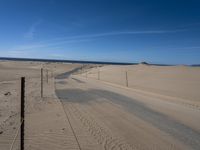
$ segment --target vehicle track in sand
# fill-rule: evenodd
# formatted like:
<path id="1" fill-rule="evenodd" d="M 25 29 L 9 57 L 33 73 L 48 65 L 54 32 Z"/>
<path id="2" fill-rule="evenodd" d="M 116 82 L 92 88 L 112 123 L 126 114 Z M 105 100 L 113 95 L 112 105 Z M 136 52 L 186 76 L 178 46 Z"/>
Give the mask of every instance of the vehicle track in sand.
<path id="1" fill-rule="evenodd" d="M 119 150 L 132 150 L 137 149 L 132 146 L 128 144 L 127 143 L 123 138 L 117 136 L 110 133 L 109 130 L 104 127 L 93 118 L 88 114 L 90 113 L 84 112 L 85 111 L 79 109 L 76 105 L 69 102 L 62 102 L 64 109 L 67 109 L 71 117 L 74 117 L 79 120 L 79 121 L 84 129 L 101 145 L 104 150 L 114 150 L 112 149 Z"/>
<path id="2" fill-rule="evenodd" d="M 128 96 L 124 94 L 123 90 L 111 88 L 105 88 L 104 85 L 100 85 L 95 83 L 91 84 L 87 84 L 87 80 L 85 80 L 68 77 L 67 79 L 59 79 L 55 89 L 58 97 L 62 102 L 65 110 L 67 110 L 71 120 L 77 120 L 75 121 L 71 121 L 79 141 L 81 135 L 79 131 L 82 130 L 86 136 L 82 142 L 88 138 L 96 141 L 104 150 L 121 149 L 158 150 L 167 150 L 190 149 L 198 149 L 199 141 L 198 143 L 199 136 L 199 132 L 187 125 L 182 123 L 170 116 L 166 115 L 161 111 L 157 111 L 153 106 L 149 107 L 148 103 L 139 100 L 134 98 L 134 94 L 131 98 L 131 94 L 127 92 Z M 68 83 L 65 85 L 60 83 L 61 80 Z M 125 120 L 122 116 L 126 116 L 126 120 Z M 80 141 L 81 149 L 82 145 Z M 164 102 L 160 104 L 165 104 Z"/>
<path id="3" fill-rule="evenodd" d="M 136 150 L 136 148 L 126 142 L 126 140 L 121 137 L 117 135 L 113 135 L 105 126 L 96 119 L 90 115 L 90 113 L 82 109 L 71 102 L 68 101 L 68 99 L 61 99 L 61 102 L 65 111 L 66 115 L 68 116 L 68 120 L 69 120 L 75 135 L 77 139 L 77 142 L 79 142 L 80 148 L 81 149 L 85 149 L 83 148 L 82 147 L 81 140 L 79 134 L 83 134 L 86 136 L 84 140 L 87 138 L 92 142 L 93 140 L 97 142 L 95 149 L 98 149 L 99 145 L 103 150 Z M 76 125 L 74 124 L 73 123 L 72 119 L 76 120 Z M 79 132 L 83 132 L 85 133 L 80 133 L 76 132 L 79 130 Z M 79 82 L 77 83 L 81 83 L 83 82 Z M 85 147 L 89 147 L 91 146 L 87 146 Z M 77 80 L 74 81 L 77 82 Z"/>
<path id="4" fill-rule="evenodd" d="M 124 137 L 119 135 L 103 123 L 105 122 L 91 113 L 95 113 L 90 109 L 92 109 L 91 105 L 81 103 L 81 99 L 86 101 L 90 99 L 91 97 L 95 102 L 95 99 L 100 96 L 96 93 L 90 93 L 86 91 L 80 93 L 79 89 L 78 88 L 74 94 L 70 89 L 70 88 L 75 89 L 77 84 L 74 85 L 73 83 L 77 83 L 76 81 L 69 79 L 68 80 L 68 85 L 70 85 L 70 87 L 62 98 L 62 95 L 59 96 L 60 100 L 61 100 L 64 107 L 70 114 L 70 118 L 75 118 L 78 122 L 78 130 L 76 127 L 75 132 L 79 134 L 80 134 L 79 131 L 81 127 L 83 131 L 84 130 L 89 133 L 89 136 L 85 137 L 86 138 L 91 139 L 91 137 L 97 141 L 99 145 L 101 145 L 104 150 L 118 149 L 122 149 L 122 150 L 126 149 L 151 150 L 158 150 L 161 148 L 164 150 L 173 150 L 178 148 L 173 144 L 171 143 L 167 143 L 170 145 L 164 145 L 164 147 L 160 147 L 162 146 L 155 143 L 155 142 L 148 145 L 143 142 L 137 140 L 142 139 L 136 136 L 135 142 L 131 143 L 132 145 L 128 143 L 127 139 L 121 138 Z M 105 97 L 101 95 L 103 101 L 105 101 L 107 105 L 108 104 L 112 105 L 113 110 L 115 106 L 116 107 L 121 110 L 117 105 L 113 103 L 109 100 L 104 98 Z M 103 111 L 103 117 L 106 117 L 108 112 L 104 112 L 105 110 L 101 110 L 99 113 Z M 117 115 L 112 114 L 113 117 L 120 120 L 122 118 L 118 118 Z M 77 125 L 73 123 L 72 122 L 73 127 Z M 137 126 L 135 129 L 133 126 L 135 132 L 136 129 L 137 131 Z M 166 141 L 163 143 L 167 144 Z M 78 82 L 80 86 L 81 83 Z M 99 107 L 103 106 L 101 105 L 101 103 Z M 79 140 L 79 136 L 77 136 L 78 138 Z M 118 110 L 117 113 L 119 113 Z"/>

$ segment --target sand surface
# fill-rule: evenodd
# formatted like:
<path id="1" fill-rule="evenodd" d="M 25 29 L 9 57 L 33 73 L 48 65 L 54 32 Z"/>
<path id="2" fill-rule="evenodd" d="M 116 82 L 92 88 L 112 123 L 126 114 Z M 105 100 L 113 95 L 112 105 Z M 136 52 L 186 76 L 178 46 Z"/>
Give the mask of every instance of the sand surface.
<path id="1" fill-rule="evenodd" d="M 83 72 L 81 76 L 95 79 L 99 79 L 106 82 L 112 83 L 123 86 L 128 86 L 128 87 L 136 90 L 155 94 L 173 98 L 192 105 L 200 106 L 200 91 L 199 93 L 200 85 L 200 67 L 175 66 L 161 66 L 141 65 L 119 66 L 114 66 L 110 65 L 106 66 L 98 68 L 98 67 L 91 69 L 87 70 L 87 73 Z M 125 77 L 127 72 L 127 78 Z"/>
<path id="2" fill-rule="evenodd" d="M 99 67 L 92 65 L 83 66 L 78 64 L 63 64 L 31 62 L 0 62 L 0 133 L 0 150 L 7 150 L 11 148 L 15 149 L 19 149 L 19 135 L 17 132 L 20 124 L 19 120 L 20 94 L 20 82 L 19 78 L 26 75 L 26 94 L 25 141 L 25 148 L 32 150 L 58 150 L 62 149 L 93 150 L 116 150 L 120 149 L 151 150 L 199 150 L 200 146 L 200 109 L 199 105 L 200 97 L 198 90 L 200 87 L 200 68 L 196 68 L 180 66 L 165 67 L 138 65 L 134 66 L 105 66 Z M 40 67 L 48 69 L 48 84 L 46 77 L 46 71 L 44 71 L 44 98 L 40 98 Z M 126 70 L 128 73 L 128 88 L 126 80 Z"/>
<path id="3" fill-rule="evenodd" d="M 18 133 L 20 124 L 20 78 L 24 75 L 26 80 L 25 87 L 25 102 L 25 149 L 33 150 L 39 149 L 43 150 L 44 149 L 78 149 L 77 143 L 73 137 L 73 134 L 68 123 L 64 114 L 63 108 L 60 102 L 56 97 L 54 93 L 54 76 L 77 67 L 81 65 L 67 64 L 69 65 L 61 64 L 52 64 L 36 62 L 22 62 L 7 61 L 3 62 L 0 62 L 0 134 L 0 150 L 20 149 L 20 134 Z M 44 98 L 41 98 L 40 91 L 40 70 L 42 66 L 44 69 Z M 48 75 L 49 79 L 47 84 L 47 74 L 46 69 L 48 69 Z"/>

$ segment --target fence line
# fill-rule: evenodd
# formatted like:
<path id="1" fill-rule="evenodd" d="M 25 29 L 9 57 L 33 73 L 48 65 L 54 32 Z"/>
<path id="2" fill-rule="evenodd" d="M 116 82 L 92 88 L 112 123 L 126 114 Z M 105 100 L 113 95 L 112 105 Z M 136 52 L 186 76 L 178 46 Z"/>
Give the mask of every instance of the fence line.
<path id="1" fill-rule="evenodd" d="M 108 80 L 104 79 L 107 74 L 109 75 L 109 72 L 106 72 L 106 70 L 100 71 L 99 69 L 95 71 L 93 70 L 91 70 L 79 73 L 79 75 L 84 76 L 87 78 L 93 78 L 97 80 L 106 81 Z M 117 83 L 115 84 L 120 84 L 121 86 L 121 84 L 127 87 L 129 87 L 129 77 L 128 70 L 124 70 L 126 71 L 123 71 L 120 73 L 122 78 L 121 79 L 125 78 L 123 79 L 125 80 L 121 80 L 121 83 Z M 101 75 L 102 73 L 102 77 L 101 79 Z M 124 72 L 124 76 L 123 74 Z"/>
<path id="2" fill-rule="evenodd" d="M 24 143 L 27 138 L 25 138 L 25 77 L 21 77 L 21 82 L 20 86 L 21 88 L 20 95 L 21 93 L 20 98 L 21 100 L 19 106 L 21 107 L 18 109 L 22 110 L 16 114 L 20 114 L 20 121 L 18 125 L 17 124 L 17 128 L 16 132 L 13 133 L 7 141 L 10 141 L 8 147 L 9 150 L 12 150 L 16 148 L 15 146 L 17 146 L 17 149 L 24 150 L 25 147 L 24 146 L 25 143 Z M 41 95 L 38 95 L 38 97 L 43 97 L 44 92 L 43 89 L 44 70 L 42 67 L 41 69 L 41 74 L 37 77 L 27 77 L 28 81 L 27 83 L 36 83 L 28 80 L 31 79 L 36 79 L 40 80 L 41 77 Z M 53 71 L 46 70 L 47 83 L 49 83 L 49 81 L 50 77 L 54 78 Z M 13 79 L 15 80 L 1 81 L 0 80 L 0 84 L 11 83 L 19 82 L 19 79 Z M 52 96 L 51 98 L 53 98 Z"/>

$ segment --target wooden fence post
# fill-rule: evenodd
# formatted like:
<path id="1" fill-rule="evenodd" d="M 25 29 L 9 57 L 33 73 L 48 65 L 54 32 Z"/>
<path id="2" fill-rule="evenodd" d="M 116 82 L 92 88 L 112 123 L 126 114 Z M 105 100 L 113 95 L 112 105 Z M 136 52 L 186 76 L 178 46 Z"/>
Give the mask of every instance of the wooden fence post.
<path id="1" fill-rule="evenodd" d="M 128 88 L 128 74 L 126 70 L 126 85 Z"/>
<path id="2" fill-rule="evenodd" d="M 41 98 L 43 98 L 43 68 L 41 68 Z"/>
<path id="3" fill-rule="evenodd" d="M 100 71 L 98 69 L 98 80 L 100 80 Z"/>
<path id="4" fill-rule="evenodd" d="M 24 150 L 24 130 L 25 116 L 24 118 L 25 114 L 24 116 L 25 102 L 25 77 L 21 77 L 21 127 L 20 142 L 20 146 L 21 150 Z"/>
<path id="5" fill-rule="evenodd" d="M 46 71 L 46 80 L 48 84 L 48 68 Z"/>
<path id="6" fill-rule="evenodd" d="M 53 69 L 51 72 L 51 78 L 53 78 Z"/>

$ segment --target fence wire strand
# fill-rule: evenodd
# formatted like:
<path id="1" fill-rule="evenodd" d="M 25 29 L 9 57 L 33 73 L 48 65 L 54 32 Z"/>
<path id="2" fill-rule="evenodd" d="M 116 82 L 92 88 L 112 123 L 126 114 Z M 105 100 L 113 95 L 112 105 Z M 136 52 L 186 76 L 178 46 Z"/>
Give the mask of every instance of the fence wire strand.
<path id="1" fill-rule="evenodd" d="M 20 124 L 14 137 L 11 145 L 9 150 L 12 150 L 13 148 L 13 146 L 19 133 L 19 131 L 23 122 L 24 122 L 24 119 L 23 119 Z"/>

